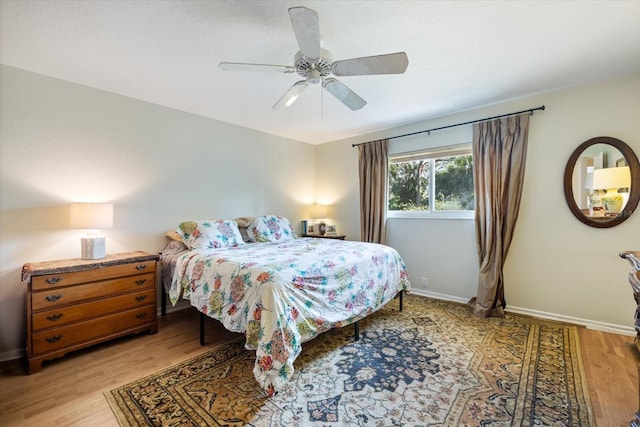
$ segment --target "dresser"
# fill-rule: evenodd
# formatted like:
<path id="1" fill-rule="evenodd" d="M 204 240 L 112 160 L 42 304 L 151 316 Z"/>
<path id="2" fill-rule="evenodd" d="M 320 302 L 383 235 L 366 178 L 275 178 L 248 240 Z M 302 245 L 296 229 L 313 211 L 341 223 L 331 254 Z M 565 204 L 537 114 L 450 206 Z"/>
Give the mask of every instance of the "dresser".
<path id="1" fill-rule="evenodd" d="M 80 349 L 124 335 L 146 331 L 152 334 L 157 333 L 156 281 L 157 255 L 139 251 L 108 255 L 100 260 L 72 259 L 24 264 L 22 271 L 22 279 L 27 285 L 27 356 L 29 374 L 41 371 L 43 361 L 61 357 L 69 352 Z"/>

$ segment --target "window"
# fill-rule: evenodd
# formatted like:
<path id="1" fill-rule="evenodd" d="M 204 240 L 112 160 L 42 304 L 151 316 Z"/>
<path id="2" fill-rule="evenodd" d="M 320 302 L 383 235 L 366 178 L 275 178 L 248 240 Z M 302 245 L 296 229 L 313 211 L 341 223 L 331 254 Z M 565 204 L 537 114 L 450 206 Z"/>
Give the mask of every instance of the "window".
<path id="1" fill-rule="evenodd" d="M 447 217 L 472 218 L 475 202 L 473 183 L 473 165 L 470 144 L 465 145 L 422 151 L 390 155 L 388 191 L 388 211 L 389 217 Z"/>

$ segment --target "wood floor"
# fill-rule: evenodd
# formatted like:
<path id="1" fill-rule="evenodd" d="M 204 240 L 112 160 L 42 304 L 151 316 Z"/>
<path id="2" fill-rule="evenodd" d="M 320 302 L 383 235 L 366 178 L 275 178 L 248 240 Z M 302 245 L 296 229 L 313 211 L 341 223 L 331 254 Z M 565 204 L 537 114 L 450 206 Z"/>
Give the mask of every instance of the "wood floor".
<path id="1" fill-rule="evenodd" d="M 0 426 L 118 426 L 103 393 L 109 390 L 189 358 L 236 336 L 222 328 L 218 322 L 206 321 L 207 346 L 201 347 L 198 340 L 198 314 L 191 308 L 172 313 L 160 319 L 159 334 L 130 336 L 79 351 L 45 364 L 42 372 L 28 376 L 23 361 L 9 361 L 0 364 Z M 638 359 L 634 353 L 632 337 L 581 329 L 580 337 L 589 391 L 597 426 L 628 426 L 638 408 Z"/>

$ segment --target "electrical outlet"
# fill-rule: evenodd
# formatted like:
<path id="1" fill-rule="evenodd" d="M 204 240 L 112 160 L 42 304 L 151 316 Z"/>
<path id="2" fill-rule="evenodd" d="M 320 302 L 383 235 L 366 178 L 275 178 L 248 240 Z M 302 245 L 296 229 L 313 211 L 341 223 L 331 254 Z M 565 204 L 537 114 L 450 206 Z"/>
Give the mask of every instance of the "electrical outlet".
<path id="1" fill-rule="evenodd" d="M 428 288 L 428 278 L 426 277 L 422 277 L 422 286 L 426 288 L 427 286 Z"/>

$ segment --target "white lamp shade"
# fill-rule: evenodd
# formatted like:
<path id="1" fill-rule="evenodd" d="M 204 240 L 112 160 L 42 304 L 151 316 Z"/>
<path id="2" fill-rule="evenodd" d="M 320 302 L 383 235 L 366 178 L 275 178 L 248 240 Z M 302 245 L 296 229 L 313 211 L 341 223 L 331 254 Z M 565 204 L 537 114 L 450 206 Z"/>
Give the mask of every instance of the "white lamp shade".
<path id="1" fill-rule="evenodd" d="M 327 206 L 323 205 L 316 204 L 312 206 L 311 207 L 311 218 L 314 219 L 321 219 L 326 218 L 327 214 Z"/>
<path id="2" fill-rule="evenodd" d="M 622 167 L 606 168 L 594 170 L 593 177 L 593 189 L 610 189 L 614 188 L 616 189 L 630 186 L 631 182 L 630 170 L 628 166 L 624 166 Z"/>
<path id="3" fill-rule="evenodd" d="M 70 228 L 88 229 L 113 228 L 113 204 L 99 203 L 72 203 L 70 206 Z"/>

